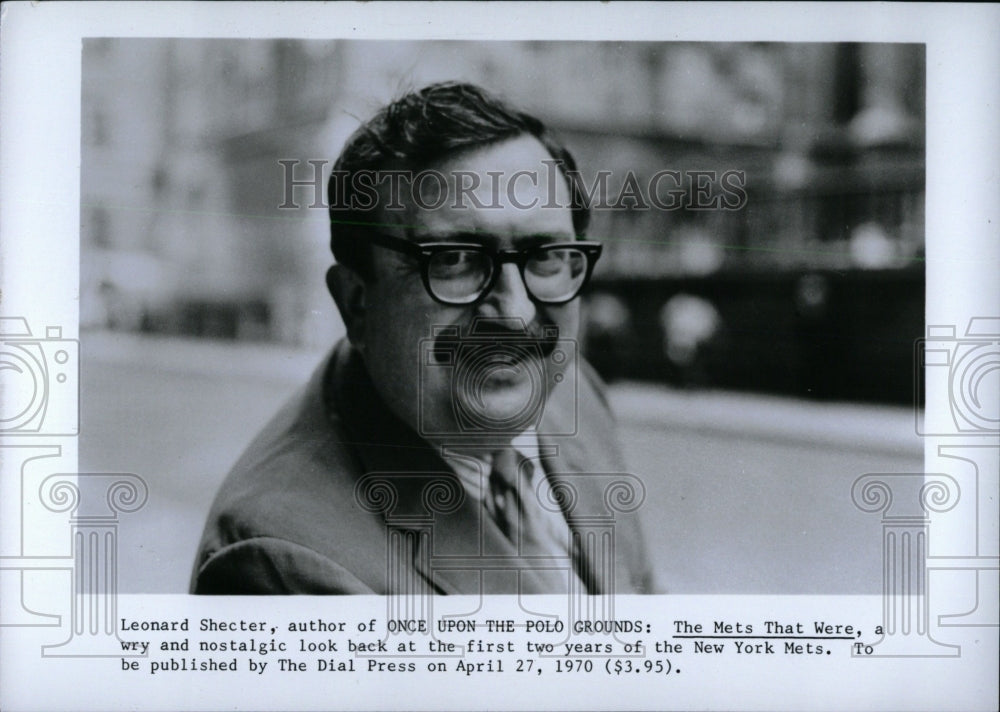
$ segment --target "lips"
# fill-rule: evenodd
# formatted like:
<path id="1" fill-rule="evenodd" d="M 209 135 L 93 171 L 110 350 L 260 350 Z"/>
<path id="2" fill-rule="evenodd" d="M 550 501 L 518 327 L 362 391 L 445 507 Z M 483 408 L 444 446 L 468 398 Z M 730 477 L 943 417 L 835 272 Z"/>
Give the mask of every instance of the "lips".
<path id="1" fill-rule="evenodd" d="M 493 345 L 484 345 L 482 348 L 489 363 L 495 366 L 505 366 L 514 368 L 531 358 L 532 354 L 522 348 L 512 349 L 507 345 L 500 343 Z"/>

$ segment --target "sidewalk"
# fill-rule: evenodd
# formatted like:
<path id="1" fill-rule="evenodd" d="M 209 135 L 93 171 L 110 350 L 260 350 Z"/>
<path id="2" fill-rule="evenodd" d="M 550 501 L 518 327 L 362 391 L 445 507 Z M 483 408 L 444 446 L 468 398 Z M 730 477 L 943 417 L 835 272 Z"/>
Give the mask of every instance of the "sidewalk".
<path id="1" fill-rule="evenodd" d="M 916 434 L 914 411 L 904 407 L 834 402 L 824 403 L 771 395 L 709 390 L 681 390 L 658 384 L 634 383 L 615 383 L 610 389 L 610 400 L 623 426 L 639 426 L 693 429 L 705 434 L 738 434 L 744 437 L 883 453 L 922 457 L 923 440 Z"/>
<path id="2" fill-rule="evenodd" d="M 705 390 L 683 390 L 656 383 L 624 382 L 611 384 L 608 397 L 623 427 L 686 429 L 723 435 L 731 433 L 763 440 L 786 441 L 921 457 L 923 444 L 915 429 L 915 414 L 911 408 L 868 404 L 812 402 L 793 398 L 751 393 Z M 106 332 L 84 332 L 81 337 L 81 358 L 107 364 L 141 364 L 153 372 L 252 379 L 293 385 L 303 383 L 326 353 L 322 351 L 306 351 L 276 344 L 212 341 Z"/>

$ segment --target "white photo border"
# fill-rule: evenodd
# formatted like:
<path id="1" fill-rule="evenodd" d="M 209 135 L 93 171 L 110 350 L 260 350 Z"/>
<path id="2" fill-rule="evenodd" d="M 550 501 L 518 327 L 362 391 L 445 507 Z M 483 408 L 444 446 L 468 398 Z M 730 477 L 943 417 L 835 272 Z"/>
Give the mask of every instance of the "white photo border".
<path id="1" fill-rule="evenodd" d="M 924 43 L 927 49 L 926 319 L 928 339 L 967 340 L 1000 319 L 1000 105 L 996 94 L 1000 81 L 1000 8 L 944 5 L 849 4 L 511 3 L 258 3 L 13 3 L 0 6 L 0 316 L 24 319 L 34 338 L 59 339 L 71 365 L 79 335 L 81 52 L 84 37 L 142 37 L 713 41 L 888 42 Z M 115 667 L 128 658 L 94 633 L 60 652 L 68 617 L 76 624 L 78 611 L 52 591 L 49 612 L 17 611 L 6 588 L 0 620 L 0 704 L 6 709 L 187 709 L 460 708 L 476 705 L 493 708 L 807 708 L 988 709 L 997 695 L 996 551 L 982 544 L 997 538 L 995 498 L 972 530 L 945 517 L 953 496 L 993 497 L 999 444 L 988 432 L 985 437 L 926 437 L 925 472 L 943 485 L 925 494 L 934 535 L 926 567 L 975 572 L 973 606 L 965 579 L 946 578 L 914 615 L 937 615 L 955 636 L 931 646 L 928 655 L 842 656 L 821 666 L 780 659 L 735 665 L 712 661 L 667 685 L 632 681 L 627 687 L 578 677 L 527 681 L 514 699 L 499 678 L 429 680 L 394 677 L 346 689 L 333 679 L 323 686 L 300 685 L 292 675 L 267 689 L 212 673 L 180 681 L 167 675 L 123 677 Z M 74 574 L 65 556 L 67 532 L 64 518 L 82 476 L 107 488 L 109 508 L 88 518 L 113 534 L 119 517 L 142 508 L 147 493 L 140 473 L 78 473 L 76 437 L 71 427 L 78 407 L 70 385 L 51 405 L 70 426 L 53 437 L 30 441 L 2 437 L 2 568 L 51 568 Z M 884 613 L 881 597 L 666 597 L 624 599 L 619 606 L 652 618 L 669 609 L 691 616 L 756 615 L 858 615 L 876 624 Z M 136 617 L 271 615 L 312 616 L 314 607 L 343 620 L 362 620 L 385 606 L 377 600 L 212 600 L 145 594 L 110 603 Z M 21 507 L 22 464 L 47 457 L 48 510 L 41 513 Z M 886 533 L 899 524 L 872 484 L 888 478 L 871 475 L 858 485 L 858 498 L 881 516 Z M 927 432 L 946 430 L 951 406 L 947 388 L 928 390 Z M 17 557 L 22 528 L 30 526 L 39 550 Z M 453 611 L 475 610 L 483 601 L 459 601 Z M 954 596 L 959 611 L 940 605 Z"/>

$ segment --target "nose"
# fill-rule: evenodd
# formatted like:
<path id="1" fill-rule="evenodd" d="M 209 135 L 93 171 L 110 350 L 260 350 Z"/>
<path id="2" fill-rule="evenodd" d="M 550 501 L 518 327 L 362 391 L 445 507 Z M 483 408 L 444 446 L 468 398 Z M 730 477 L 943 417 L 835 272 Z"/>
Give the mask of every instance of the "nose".
<path id="1" fill-rule="evenodd" d="M 480 305 L 480 312 L 482 316 L 491 317 L 516 317 L 522 319 L 525 325 L 532 323 L 536 316 L 536 306 L 529 296 L 518 267 L 510 262 L 502 265 L 501 270 L 492 288 Z"/>

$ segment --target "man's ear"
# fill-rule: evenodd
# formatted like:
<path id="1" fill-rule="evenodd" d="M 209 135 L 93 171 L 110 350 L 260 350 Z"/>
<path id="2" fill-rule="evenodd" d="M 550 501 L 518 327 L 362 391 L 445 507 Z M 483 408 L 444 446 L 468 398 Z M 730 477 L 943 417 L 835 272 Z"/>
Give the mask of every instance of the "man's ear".
<path id="1" fill-rule="evenodd" d="M 366 296 L 367 286 L 362 278 L 353 270 L 343 265 L 335 264 L 329 268 L 326 274 L 326 282 L 328 289 L 338 308 L 347 330 L 348 337 L 354 346 L 363 350 L 364 342 L 366 307 Z"/>

